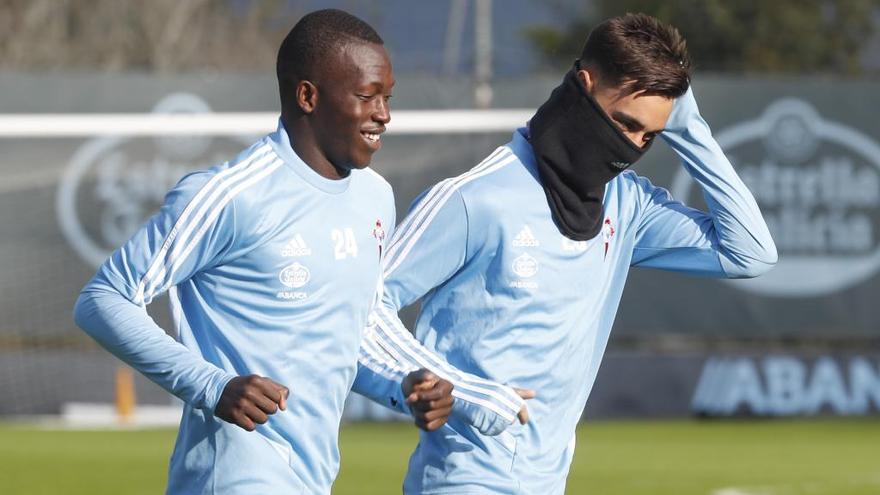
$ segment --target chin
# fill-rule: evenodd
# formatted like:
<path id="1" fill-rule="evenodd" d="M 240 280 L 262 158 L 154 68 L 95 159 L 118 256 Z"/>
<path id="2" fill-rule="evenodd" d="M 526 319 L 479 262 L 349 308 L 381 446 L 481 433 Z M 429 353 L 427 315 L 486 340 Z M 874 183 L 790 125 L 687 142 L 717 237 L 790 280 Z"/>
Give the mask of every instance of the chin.
<path id="1" fill-rule="evenodd" d="M 355 158 L 354 157 L 344 160 L 332 161 L 335 168 L 339 171 L 342 176 L 347 176 L 351 170 L 360 170 L 369 166 L 371 161 L 370 157 L 364 158 Z"/>
<path id="2" fill-rule="evenodd" d="M 357 170 L 363 169 L 367 167 L 371 164 L 372 158 L 372 154 L 362 157 L 353 158 L 353 159 L 349 161 L 350 167 L 353 169 L 359 169 Z"/>

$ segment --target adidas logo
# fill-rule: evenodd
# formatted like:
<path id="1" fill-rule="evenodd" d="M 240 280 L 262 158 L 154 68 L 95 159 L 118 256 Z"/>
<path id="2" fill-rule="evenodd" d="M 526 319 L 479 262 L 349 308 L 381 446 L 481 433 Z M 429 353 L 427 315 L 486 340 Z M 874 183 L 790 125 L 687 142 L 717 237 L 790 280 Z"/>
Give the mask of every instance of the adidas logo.
<path id="1" fill-rule="evenodd" d="M 281 256 L 286 257 L 306 256 L 310 256 L 312 253 L 311 249 L 309 248 L 300 234 L 296 234 L 293 239 L 288 242 L 281 250 Z"/>
<path id="2" fill-rule="evenodd" d="M 512 243 L 514 247 L 537 247 L 541 244 L 534 236 L 530 228 L 526 224 L 519 232 L 514 239 Z"/>

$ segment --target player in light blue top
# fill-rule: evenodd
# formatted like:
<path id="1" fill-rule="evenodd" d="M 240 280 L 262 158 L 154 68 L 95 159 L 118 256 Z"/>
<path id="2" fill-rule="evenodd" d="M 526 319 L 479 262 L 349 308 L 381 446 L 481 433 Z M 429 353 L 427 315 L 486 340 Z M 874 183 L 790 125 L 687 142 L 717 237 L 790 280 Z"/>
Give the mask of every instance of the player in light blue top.
<path id="1" fill-rule="evenodd" d="M 278 68 L 282 113 L 277 130 L 256 142 L 232 160 L 183 178 L 167 196 L 161 210 L 104 263 L 82 292 L 75 309 L 76 322 L 108 350 L 186 402 L 170 467 L 168 494 L 327 494 L 339 468 L 337 437 L 344 402 L 359 364 L 404 388 L 392 394 L 424 429 L 438 428 L 445 421 L 453 402 L 448 381 L 438 380 L 384 354 L 359 353 L 362 333 L 376 299 L 383 250 L 395 219 L 391 186 L 367 167 L 390 117 L 388 99 L 394 82 L 387 54 L 377 33 L 360 19 L 330 9 L 305 16 L 286 38 L 279 51 Z M 179 343 L 151 321 L 144 308 L 153 298 L 168 290 Z M 508 396 L 509 409 L 497 408 L 509 424 L 523 403 L 512 389 L 460 373 L 455 376 L 495 396 Z M 495 415 L 458 399 L 454 416 L 470 423 Z"/>
<path id="2" fill-rule="evenodd" d="M 630 266 L 649 267 L 703 276 L 736 278 L 758 276 L 776 264 L 776 249 L 756 203 L 713 138 L 689 87 L 689 65 L 683 40 L 675 30 L 646 15 L 628 15 L 601 23 L 590 35 L 581 58 L 526 127 L 515 132 L 511 141 L 467 173 L 442 181 L 420 197 L 396 231 L 384 262 L 384 303 L 373 329 L 388 352 L 417 366 L 434 365 L 433 356 L 412 351 L 406 344 L 408 336 L 396 316 L 398 309 L 422 299 L 415 335 L 421 342 L 460 369 L 539 392 L 529 404 L 530 423 L 515 425 L 495 437 L 486 437 L 454 416 L 438 431 L 422 432 L 403 486 L 406 494 L 562 494 L 575 446 L 575 430 L 600 366 Z M 683 160 L 683 166 L 703 190 L 709 212 L 689 208 L 626 168 L 640 157 L 655 135 L 660 135 Z M 393 386 L 362 367 L 355 382 L 355 390 L 377 398 Z"/>

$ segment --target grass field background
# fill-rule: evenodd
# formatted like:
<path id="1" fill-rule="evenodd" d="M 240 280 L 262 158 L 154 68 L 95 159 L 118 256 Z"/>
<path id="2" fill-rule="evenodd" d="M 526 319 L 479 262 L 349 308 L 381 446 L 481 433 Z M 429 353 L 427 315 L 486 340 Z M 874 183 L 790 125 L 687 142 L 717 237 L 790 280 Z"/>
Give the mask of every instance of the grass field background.
<path id="1" fill-rule="evenodd" d="M 567 493 L 607 495 L 876 495 L 880 494 L 880 419 L 846 420 L 761 421 L 601 422 L 584 424 L 578 431 L 578 447 L 569 478 Z M 76 431 L 0 423 L 0 494 L 91 494 L 155 494 L 164 492 L 167 462 L 176 435 L 173 429 Z M 343 495 L 398 494 L 408 456 L 418 437 L 414 428 L 404 424 L 345 424 L 341 436 L 342 468 L 333 493 Z"/>

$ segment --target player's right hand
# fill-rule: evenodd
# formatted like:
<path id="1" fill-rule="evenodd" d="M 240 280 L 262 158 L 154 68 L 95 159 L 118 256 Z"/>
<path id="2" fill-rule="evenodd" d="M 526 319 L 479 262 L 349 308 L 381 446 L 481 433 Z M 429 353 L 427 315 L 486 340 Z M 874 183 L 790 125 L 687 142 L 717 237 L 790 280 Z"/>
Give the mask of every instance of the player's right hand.
<path id="1" fill-rule="evenodd" d="M 227 383 L 219 400 L 214 413 L 219 418 L 236 425 L 248 431 L 253 431 L 257 424 L 265 424 L 268 420 L 268 416 L 275 413 L 279 410 L 286 410 L 286 401 L 289 395 L 289 389 L 267 378 L 256 375 L 235 377 Z"/>

